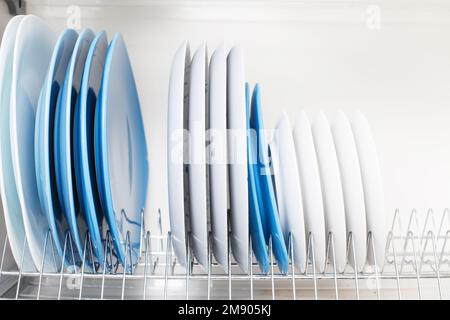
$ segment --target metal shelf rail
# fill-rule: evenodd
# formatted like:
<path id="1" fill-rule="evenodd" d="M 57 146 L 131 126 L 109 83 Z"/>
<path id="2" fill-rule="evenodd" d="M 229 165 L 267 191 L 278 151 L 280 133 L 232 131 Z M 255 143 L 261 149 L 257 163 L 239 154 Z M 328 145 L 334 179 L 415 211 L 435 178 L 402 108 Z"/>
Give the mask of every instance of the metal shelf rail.
<path id="1" fill-rule="evenodd" d="M 270 239 L 268 248 L 270 255 L 271 266 L 268 274 L 261 274 L 250 250 L 251 267 L 248 275 L 242 272 L 229 253 L 229 272 L 225 273 L 215 260 L 210 247 L 208 271 L 203 270 L 194 259 L 192 252 L 188 249 L 187 271 L 178 263 L 172 249 L 170 232 L 166 235 L 142 232 L 142 254 L 133 273 L 128 272 L 115 261 L 112 240 L 108 231 L 104 240 L 105 264 L 92 270 L 85 266 L 92 265 L 93 257 L 89 234 L 85 238 L 81 265 L 57 268 L 61 272 L 33 271 L 23 271 L 16 268 L 4 269 L 4 260 L 10 258 L 8 239 L 4 241 L 0 267 L 0 298 L 5 299 L 450 299 L 450 211 L 445 209 L 437 224 L 433 211 L 429 210 L 423 223 L 419 223 L 419 216 L 414 209 L 409 216 L 407 227 L 403 228 L 400 213 L 396 210 L 386 241 L 386 254 L 383 268 L 379 270 L 374 266 L 366 265 L 363 272 L 356 272 L 348 262 L 343 274 L 336 271 L 333 253 L 333 234 L 328 235 L 327 246 L 328 260 L 326 270 L 322 273 L 315 271 L 313 250 L 314 242 L 311 236 L 308 242 L 308 267 L 304 273 L 299 273 L 294 263 L 294 247 L 289 244 L 290 266 L 288 274 L 280 274 L 273 257 Z M 44 254 L 51 254 L 52 240 L 48 232 Z M 64 245 L 65 254 L 71 246 L 71 238 L 67 233 Z M 351 234 L 348 234 L 348 253 L 354 245 Z M 368 245 L 374 250 L 372 234 L 368 233 Z M 125 244 L 126 252 L 131 253 L 128 237 Z M 131 266 L 129 258 L 126 265 Z"/>

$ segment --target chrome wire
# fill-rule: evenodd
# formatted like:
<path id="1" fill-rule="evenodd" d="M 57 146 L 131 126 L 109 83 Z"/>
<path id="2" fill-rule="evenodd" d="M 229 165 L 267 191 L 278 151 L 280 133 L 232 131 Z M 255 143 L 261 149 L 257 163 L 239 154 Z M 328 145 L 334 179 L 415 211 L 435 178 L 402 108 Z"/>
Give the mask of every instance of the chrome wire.
<path id="1" fill-rule="evenodd" d="M 396 210 L 390 229 L 386 235 L 386 252 L 384 261 L 377 261 L 376 248 L 372 232 L 367 233 L 367 252 L 372 252 L 373 266 L 366 265 L 361 273 L 356 268 L 355 244 L 351 231 L 347 239 L 347 265 L 344 271 L 337 270 L 333 233 L 328 233 L 326 241 L 326 267 L 323 273 L 318 271 L 315 261 L 313 236 L 309 234 L 307 238 L 307 265 L 304 272 L 299 272 L 300 266 L 295 265 L 294 234 L 287 236 L 287 246 L 290 263 L 287 275 L 280 273 L 272 251 L 272 238 L 270 237 L 267 245 L 270 261 L 269 274 L 262 274 L 253 254 L 251 239 L 249 238 L 248 272 L 243 272 L 233 258 L 230 239 L 228 245 L 228 261 L 226 266 L 220 266 L 214 257 L 210 234 L 208 238 L 208 267 L 204 272 L 192 254 L 189 234 L 186 260 L 181 267 L 173 252 L 171 233 L 163 234 L 160 226 L 156 234 L 142 230 L 142 243 L 139 261 L 133 261 L 131 234 L 127 232 L 124 245 L 125 253 L 125 267 L 118 264 L 112 237 L 109 231 L 105 233 L 102 265 L 96 264 L 90 233 L 85 234 L 83 252 L 78 254 L 81 261 L 77 261 L 70 232 L 65 233 L 62 259 L 58 260 L 51 231 L 46 234 L 40 271 L 6 266 L 5 260 L 10 258 L 8 237 L 1 246 L 0 278 L 14 279 L 12 290 L 3 290 L 0 298 L 27 299 L 79 299 L 104 299 L 114 298 L 125 299 L 139 297 L 139 299 L 160 298 L 166 299 L 179 298 L 189 299 L 202 297 L 200 288 L 204 285 L 203 298 L 252 299 L 262 297 L 273 299 L 282 298 L 299 299 L 319 299 L 326 295 L 336 299 L 360 299 L 371 298 L 382 299 L 394 289 L 397 300 L 412 296 L 419 299 L 427 298 L 430 288 L 424 286 L 432 281 L 431 294 L 439 299 L 450 298 L 450 212 L 446 208 L 439 218 L 429 209 L 422 224 L 416 209 L 410 212 L 406 229 L 402 228 L 400 211 Z M 28 243 L 24 238 L 20 263 L 22 266 L 28 251 Z M 44 263 L 46 256 L 53 257 L 55 271 Z M 180 281 L 185 289 L 184 295 L 177 289 Z"/>

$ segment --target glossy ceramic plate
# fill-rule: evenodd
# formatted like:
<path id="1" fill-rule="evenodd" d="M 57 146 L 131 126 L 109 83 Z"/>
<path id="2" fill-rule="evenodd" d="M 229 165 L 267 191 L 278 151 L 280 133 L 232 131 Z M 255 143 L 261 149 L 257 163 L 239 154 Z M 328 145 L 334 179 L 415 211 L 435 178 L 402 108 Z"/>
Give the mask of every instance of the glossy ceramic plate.
<path id="1" fill-rule="evenodd" d="M 267 245 L 262 224 L 262 212 L 260 207 L 258 193 L 260 193 L 259 188 L 257 188 L 257 181 L 256 181 L 258 173 L 257 156 L 257 149 L 256 140 L 250 135 L 248 135 L 248 140 L 247 144 L 248 148 L 248 176 L 249 210 L 250 235 L 252 242 L 252 247 L 255 257 L 259 264 L 262 273 L 266 275 L 269 271 L 270 264 Z M 248 84 L 246 85 L 247 123 L 248 128 L 250 128 L 250 90 Z"/>
<path id="2" fill-rule="evenodd" d="M 56 43 L 51 60 L 46 78 L 42 88 L 36 113 L 35 132 L 34 131 L 35 143 L 35 161 L 37 185 L 38 193 L 41 206 L 47 217 L 49 227 L 53 238 L 52 240 L 56 250 L 61 257 L 64 255 L 64 245 L 67 226 L 67 221 L 63 215 L 59 201 L 57 190 L 55 174 L 54 149 L 54 134 L 55 114 L 57 103 L 57 98 L 64 81 L 67 69 L 78 35 L 73 29 L 66 29 L 60 36 Z M 66 249 L 66 254 L 70 251 Z M 68 255 L 70 263 L 70 255 Z"/>
<path id="3" fill-rule="evenodd" d="M 192 59 L 190 81 L 189 104 L 189 128 L 190 138 L 189 153 L 190 157 L 189 168 L 190 211 L 191 233 L 191 245 L 194 255 L 204 270 L 208 270 L 208 202 L 207 198 L 209 181 L 206 165 L 206 148 L 205 148 L 207 108 L 206 99 L 206 89 L 207 59 L 206 46 L 202 45 L 195 53 Z"/>
<path id="4" fill-rule="evenodd" d="M 25 16 L 16 16 L 11 19 L 4 31 L 0 49 L 0 150 L 0 190 L 1 194 L 4 218 L 10 247 L 15 261 L 20 270 L 27 271 L 34 271 L 35 267 L 29 251 L 29 246 L 25 242 L 26 237 L 24 223 L 17 193 L 12 161 L 10 135 L 10 126 L 9 122 L 10 112 L 10 103 L 11 81 L 14 52 L 14 48 L 17 32 L 20 24 Z M 24 251 L 23 249 L 24 244 L 26 246 Z"/>
<path id="5" fill-rule="evenodd" d="M 242 51 L 240 47 L 233 47 L 229 53 L 227 59 L 227 120 L 228 138 L 227 140 L 228 150 L 230 192 L 230 202 L 231 248 L 234 256 L 237 262 L 244 272 L 248 272 L 249 243 L 249 220 L 248 185 L 247 139 L 247 123 L 245 89 L 244 60 Z"/>
<path id="6" fill-rule="evenodd" d="M 94 122 L 96 105 L 100 88 L 106 54 L 108 45 L 106 33 L 101 31 L 94 39 L 91 44 L 85 62 L 81 85 L 74 117 L 74 141 L 73 145 L 75 161 L 75 166 L 77 193 L 79 197 L 81 208 L 87 223 L 91 238 L 92 247 L 100 265 L 104 266 L 104 251 L 102 242 L 101 231 L 103 216 L 99 195 L 95 167 L 94 142 Z"/>
<path id="7" fill-rule="evenodd" d="M 58 259 L 53 259 L 52 248 L 47 240 L 48 222 L 45 212 L 41 208 L 38 193 L 35 168 L 34 153 L 34 134 L 35 116 L 40 92 L 46 76 L 56 38 L 54 34 L 44 21 L 35 16 L 30 15 L 23 18 L 18 28 L 14 51 L 14 59 L 12 73 L 10 105 L 10 136 L 14 176 L 28 244 L 35 266 L 41 271 L 57 271 L 60 266 Z"/>
<path id="8" fill-rule="evenodd" d="M 384 206 L 384 200 L 381 175 L 377 152 L 374 140 L 367 120 L 361 112 L 357 111 L 352 116 L 350 120 L 358 153 L 364 192 L 364 198 L 366 213 L 367 231 L 371 233 L 373 243 L 369 243 L 367 256 L 368 262 L 372 265 L 376 264 L 380 271 L 384 265 L 386 245 L 386 220 Z"/>
<path id="9" fill-rule="evenodd" d="M 297 118 L 293 132 L 302 193 L 303 205 L 305 216 L 305 225 L 309 243 L 313 240 L 314 256 L 315 264 L 316 268 L 319 272 L 323 272 L 326 264 L 326 245 L 325 222 L 320 177 L 318 165 L 310 123 L 306 113 L 302 111 Z"/>
<path id="10" fill-rule="evenodd" d="M 263 218 L 265 219 L 267 228 L 266 241 L 269 241 L 269 235 L 272 242 L 272 249 L 279 268 L 282 273 L 287 273 L 289 264 L 289 260 L 286 247 L 285 241 L 280 224 L 277 206 L 273 184 L 272 174 L 269 167 L 268 146 L 266 142 L 262 113 L 260 88 L 258 84 L 254 88 L 252 97 L 250 121 L 250 128 L 256 131 L 258 156 L 257 165 L 256 184 L 260 186 L 261 198 L 260 207 L 263 213 Z"/>
<path id="11" fill-rule="evenodd" d="M 74 250 L 78 253 L 75 259 L 79 261 L 84 260 L 88 262 L 89 254 L 84 254 L 84 244 L 87 230 L 87 226 L 83 216 L 80 212 L 79 199 L 75 183 L 75 163 L 73 145 L 73 134 L 74 112 L 78 95 L 80 91 L 82 76 L 88 51 L 91 43 L 94 38 L 94 34 L 89 28 L 80 33 L 74 48 L 65 77 L 64 84 L 59 94 L 55 117 L 54 142 L 55 172 L 58 193 L 62 209 L 65 215 L 69 225 Z"/>
<path id="12" fill-rule="evenodd" d="M 138 94 L 130 61 L 126 47 L 121 35 L 116 33 L 108 49 L 106 57 L 100 92 L 95 114 L 95 142 L 94 147 L 95 151 L 96 169 L 101 204 L 108 223 L 118 258 L 130 273 L 137 264 L 141 251 L 142 216 L 145 205 L 149 174 L 146 139 Z"/>
<path id="13" fill-rule="evenodd" d="M 347 233 L 351 233 L 352 240 L 349 246 L 350 250 L 348 253 L 350 264 L 356 268 L 358 272 L 362 271 L 366 261 L 367 241 L 366 215 L 365 211 L 364 196 L 361 173 L 357 151 L 354 138 L 350 124 L 346 115 L 342 112 L 338 112 L 331 123 L 331 127 L 336 149 L 340 170 L 346 215 L 346 225 Z"/>
<path id="14" fill-rule="evenodd" d="M 190 64 L 190 55 L 188 43 L 185 42 L 177 51 L 174 57 L 170 75 L 168 109 L 167 154 L 169 210 L 172 245 L 176 256 L 180 264 L 185 267 L 187 263 L 187 242 L 186 219 L 189 208 L 189 194 L 187 173 L 188 171 L 184 160 L 187 153 L 188 144 L 185 139 L 184 129 L 187 129 L 188 109 L 189 74 Z"/>
<path id="15" fill-rule="evenodd" d="M 290 123 L 287 114 L 283 113 L 275 128 L 272 144 L 270 144 L 271 156 L 274 171 L 275 185 L 280 222 L 287 247 L 289 244 L 289 237 L 292 236 L 292 242 L 295 267 L 302 273 L 306 270 L 307 256 L 307 246 L 305 230 L 305 225 L 300 183 L 296 159 L 295 148 Z"/>
<path id="16" fill-rule="evenodd" d="M 227 111 L 226 98 L 227 90 L 226 83 L 227 79 L 226 52 L 223 45 L 214 51 L 211 57 L 209 71 L 209 142 L 210 162 L 209 160 L 210 180 L 211 220 L 212 248 L 217 261 L 219 262 L 226 272 L 228 272 L 228 184 L 227 165 L 226 158 L 227 154 L 226 145 L 226 117 Z"/>
<path id="17" fill-rule="evenodd" d="M 333 263 L 333 254 L 337 272 L 343 272 L 345 268 L 347 260 L 347 244 L 344 201 L 338 161 L 334 142 L 329 123 L 324 113 L 320 112 L 312 125 L 312 129 L 318 164 L 321 182 L 327 238 L 331 232 L 333 236 L 332 243 L 330 241 L 330 262 Z M 334 247 L 334 253 L 331 251 Z"/>

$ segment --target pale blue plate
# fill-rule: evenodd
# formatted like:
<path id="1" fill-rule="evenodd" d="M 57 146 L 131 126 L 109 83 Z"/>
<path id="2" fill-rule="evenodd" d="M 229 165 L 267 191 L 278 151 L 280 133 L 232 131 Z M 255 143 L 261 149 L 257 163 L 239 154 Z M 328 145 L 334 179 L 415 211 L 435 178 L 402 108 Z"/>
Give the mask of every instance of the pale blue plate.
<path id="1" fill-rule="evenodd" d="M 67 229 L 67 222 L 62 213 L 57 190 L 55 174 L 55 160 L 53 155 L 54 149 L 54 135 L 55 113 L 58 95 L 63 84 L 67 69 L 78 35 L 73 29 L 66 29 L 60 36 L 55 46 L 45 81 L 42 87 L 36 114 L 35 131 L 35 158 L 36 174 L 38 194 L 41 206 L 46 215 L 56 251 L 62 258 L 64 249 L 65 233 Z M 70 263 L 71 258 L 69 254 L 69 250 L 66 244 L 66 254 Z"/>
<path id="2" fill-rule="evenodd" d="M 248 172 L 249 174 L 248 179 L 249 201 L 249 214 L 250 234 L 252 242 L 252 248 L 255 256 L 259 264 L 262 273 L 267 274 L 269 270 L 269 257 L 263 229 L 261 213 L 258 196 L 258 192 L 256 180 L 258 167 L 257 166 L 256 142 L 249 133 L 247 136 L 248 160 Z M 247 82 L 245 88 L 246 97 L 247 119 L 247 128 L 250 129 L 250 91 Z"/>
<path id="3" fill-rule="evenodd" d="M 79 36 L 74 48 L 66 74 L 64 84 L 59 94 L 55 118 L 54 143 L 55 168 L 58 194 L 60 199 L 61 207 L 67 218 L 74 246 L 81 259 L 85 258 L 86 262 L 91 259 L 89 249 L 84 255 L 84 243 L 87 227 L 83 217 L 79 212 L 79 201 L 75 183 L 75 166 L 73 144 L 73 134 L 74 112 L 78 95 L 80 91 L 82 76 L 87 55 L 90 45 L 96 35 L 89 29 L 85 29 Z"/>
<path id="4" fill-rule="evenodd" d="M 7 232 L 9 246 L 15 261 L 11 259 L 4 259 L 3 271 L 14 267 L 14 261 L 19 269 L 27 272 L 36 270 L 28 245 L 24 246 L 26 237 L 23 218 L 17 192 L 17 188 L 15 180 L 11 150 L 10 131 L 10 104 L 15 41 L 20 24 L 24 18 L 24 16 L 19 15 L 12 18 L 7 25 L 3 32 L 3 36 L 0 48 L 0 190 L 2 202 L 2 212 L 6 229 L 2 232 L 2 240 L 5 234 L 3 232 Z"/>
<path id="5" fill-rule="evenodd" d="M 256 182 L 260 185 L 259 202 L 260 206 L 263 212 L 263 218 L 266 222 L 267 232 L 265 236 L 267 242 L 271 235 L 272 242 L 272 250 L 281 272 L 286 274 L 288 270 L 289 260 L 282 230 L 280 225 L 273 183 L 266 158 L 267 159 L 268 146 L 265 140 L 265 136 L 262 116 L 260 90 L 259 84 L 256 84 L 253 93 L 251 107 L 250 125 L 256 132 L 258 151 L 257 155 L 259 156 L 257 163 Z"/>
<path id="6" fill-rule="evenodd" d="M 47 217 L 40 204 L 38 193 L 35 168 L 34 149 L 34 141 L 36 114 L 40 92 L 46 76 L 57 37 L 47 24 L 41 19 L 32 15 L 28 15 L 23 18 L 18 29 L 15 41 L 11 86 L 9 113 L 10 143 L 15 184 L 25 229 L 27 243 L 34 263 L 37 269 L 42 272 L 56 272 L 61 266 L 60 257 L 56 254 L 52 255 L 48 240 L 49 230 Z"/>
<path id="7" fill-rule="evenodd" d="M 99 97 L 95 113 L 95 154 L 97 178 L 101 203 L 109 226 L 118 258 L 128 272 L 132 272 L 139 259 L 141 248 L 141 238 L 142 216 L 146 199 L 148 179 L 148 166 L 146 141 L 138 94 L 130 62 L 125 44 L 120 34 L 116 33 L 108 49 Z"/>
<path id="8" fill-rule="evenodd" d="M 101 235 L 101 228 L 103 216 L 97 184 L 95 168 L 94 139 L 94 122 L 97 99 L 100 88 L 108 44 L 107 37 L 105 32 L 101 32 L 95 37 L 90 46 L 85 63 L 82 80 L 74 117 L 74 150 L 75 162 L 76 184 L 82 211 L 85 217 L 91 237 L 92 248 L 100 265 L 104 266 L 104 252 Z"/>

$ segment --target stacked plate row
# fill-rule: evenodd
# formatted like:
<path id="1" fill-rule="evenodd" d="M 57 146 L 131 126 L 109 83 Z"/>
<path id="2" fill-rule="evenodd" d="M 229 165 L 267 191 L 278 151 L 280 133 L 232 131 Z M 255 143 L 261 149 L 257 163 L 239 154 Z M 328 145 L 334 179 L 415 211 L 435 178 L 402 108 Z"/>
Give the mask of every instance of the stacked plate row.
<path id="1" fill-rule="evenodd" d="M 386 237 L 382 185 L 377 153 L 368 123 L 360 112 L 354 112 L 350 118 L 339 110 L 329 121 L 323 112 L 318 112 L 311 123 L 306 113 L 300 109 L 292 130 L 288 116 L 283 113 L 269 138 L 263 124 L 261 89 L 257 83 L 252 92 L 245 80 L 244 54 L 238 46 L 228 51 L 222 46 L 216 49 L 209 60 L 205 44 L 198 48 L 191 60 L 188 43 L 184 43 L 176 52 L 171 70 L 168 111 L 168 155 L 169 206 L 171 223 L 171 237 L 174 250 L 181 264 L 187 266 L 190 249 L 203 269 L 208 270 L 210 247 L 219 265 L 229 272 L 229 249 L 244 272 L 249 272 L 250 249 L 264 274 L 270 269 L 270 248 L 282 274 L 288 271 L 290 260 L 301 273 L 305 271 L 310 260 L 318 272 L 323 272 L 328 263 L 332 263 L 337 272 L 344 272 L 349 265 L 359 272 L 368 264 L 381 268 L 384 262 Z"/>
<path id="2" fill-rule="evenodd" d="M 4 34 L 0 51 L 0 188 L 9 242 L 14 257 L 20 269 L 27 271 L 36 270 L 50 272 L 66 267 L 78 267 L 85 264 L 87 268 L 96 269 L 106 265 L 104 240 L 108 228 L 114 247 L 108 266 L 123 264 L 131 271 L 140 253 L 141 216 L 145 203 L 148 175 L 147 151 L 138 95 L 125 44 L 120 34 L 115 35 L 109 45 L 105 31 L 95 34 L 88 28 L 79 33 L 68 28 L 58 36 L 40 18 L 33 16 L 16 16 L 9 23 Z M 87 248 L 93 248 L 89 256 Z"/>

